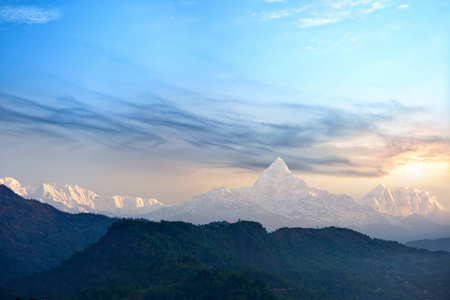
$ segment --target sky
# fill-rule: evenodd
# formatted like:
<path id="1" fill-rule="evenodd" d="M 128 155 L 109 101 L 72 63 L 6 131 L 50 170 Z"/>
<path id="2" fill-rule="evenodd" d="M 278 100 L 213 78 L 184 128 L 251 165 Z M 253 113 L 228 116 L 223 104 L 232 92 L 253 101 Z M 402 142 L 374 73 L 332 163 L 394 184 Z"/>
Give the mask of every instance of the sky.
<path id="1" fill-rule="evenodd" d="M 450 0 L 328 0 L 306 1 L 282 0 L 247 0 L 205 1 L 201 0 L 51 1 L 0 0 L 0 177 L 11 176 L 27 186 L 53 182 L 76 184 L 105 196 L 118 195 L 154 197 L 166 204 L 179 203 L 218 187 L 234 188 L 253 185 L 260 172 L 280 156 L 295 175 L 314 187 L 351 195 L 358 200 L 380 183 L 390 186 L 403 186 L 431 191 L 450 211 Z"/>

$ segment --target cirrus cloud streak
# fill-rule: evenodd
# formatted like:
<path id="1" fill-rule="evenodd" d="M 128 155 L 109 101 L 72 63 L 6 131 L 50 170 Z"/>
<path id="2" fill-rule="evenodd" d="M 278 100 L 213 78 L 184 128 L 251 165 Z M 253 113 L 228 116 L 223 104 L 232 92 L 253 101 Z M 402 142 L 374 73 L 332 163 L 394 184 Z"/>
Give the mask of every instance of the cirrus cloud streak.
<path id="1" fill-rule="evenodd" d="M 49 9 L 40 8 L 35 6 L 14 6 L 4 5 L 0 7 L 0 23 L 13 23 L 36 24 L 43 24 L 51 21 L 56 20 L 62 17 L 61 11 L 53 8 Z"/>
<path id="2" fill-rule="evenodd" d="M 70 97 L 46 103 L 5 93 L 0 93 L 0 131 L 2 135 L 41 136 L 42 140 L 56 139 L 80 148 L 95 144 L 105 147 L 106 152 L 114 150 L 170 155 L 177 157 L 187 157 L 191 160 L 216 166 L 258 169 L 276 156 L 281 156 L 289 161 L 292 169 L 317 174 L 362 177 L 377 177 L 386 175 L 398 166 L 407 163 L 409 157 L 420 158 L 424 161 L 449 160 L 450 136 L 441 133 L 413 135 L 415 125 L 406 122 L 411 115 L 426 113 L 422 108 L 405 106 L 397 102 L 389 102 L 373 105 L 356 105 L 352 108 L 331 108 L 310 104 L 288 103 L 259 104 L 226 101 L 227 110 L 220 109 L 220 98 L 215 103 L 215 107 L 206 114 L 194 106 L 182 107 L 169 99 L 160 95 L 148 95 L 144 102 L 134 102 L 118 99 L 110 100 L 108 112 Z M 403 133 L 386 132 L 385 128 L 399 123 L 406 128 Z M 248 111 L 269 110 L 274 114 L 269 118 Z M 295 117 L 286 119 L 287 114 Z"/>

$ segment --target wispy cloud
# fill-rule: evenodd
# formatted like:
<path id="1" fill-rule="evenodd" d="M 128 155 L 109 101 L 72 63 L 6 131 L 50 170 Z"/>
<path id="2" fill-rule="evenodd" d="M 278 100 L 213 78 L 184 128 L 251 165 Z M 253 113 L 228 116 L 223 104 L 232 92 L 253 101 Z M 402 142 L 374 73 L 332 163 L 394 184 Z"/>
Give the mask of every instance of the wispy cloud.
<path id="1" fill-rule="evenodd" d="M 33 136 L 39 135 L 56 139 L 71 140 L 73 144 L 97 143 L 113 150 L 118 149 L 133 151 L 172 154 L 177 156 L 190 155 L 190 159 L 231 167 L 256 168 L 263 166 L 277 154 L 292 162 L 292 168 L 314 173 L 366 177 L 385 175 L 397 166 L 400 158 L 404 161 L 409 153 L 417 152 L 419 156 L 430 159 L 449 152 L 450 137 L 443 135 L 439 138 L 434 135 L 422 135 L 385 131 L 400 121 L 403 127 L 410 127 L 412 133 L 414 125 L 407 122 L 411 115 L 424 113 L 421 109 L 404 106 L 396 102 L 389 102 L 373 105 L 360 105 L 344 109 L 297 103 L 255 104 L 238 101 L 234 104 L 227 102 L 227 108 L 238 105 L 226 112 L 217 107 L 217 100 L 212 111 L 206 115 L 200 114 L 195 107 L 181 107 L 168 99 L 159 95 L 149 95 L 145 102 L 139 103 L 116 99 L 111 99 L 109 112 L 96 108 L 69 97 L 62 101 L 44 104 L 40 101 L 15 96 L 0 92 L 0 133 L 12 132 Z M 253 111 L 258 109 L 271 110 L 274 117 L 268 118 L 254 114 L 245 114 L 240 111 Z M 296 117 L 286 120 L 288 114 Z"/>
<path id="2" fill-rule="evenodd" d="M 322 3 L 321 5 L 317 5 L 309 11 L 310 15 L 309 16 L 298 20 L 298 26 L 303 29 L 309 27 L 320 26 L 339 22 L 369 14 L 392 5 L 390 0 L 343 0 L 341 1 L 327 1 Z"/>
<path id="3" fill-rule="evenodd" d="M 14 23 L 37 24 L 43 24 L 61 18 L 62 14 L 60 10 L 51 8 L 52 9 L 47 9 L 41 8 L 34 6 L 14 6 L 4 5 L 0 7 L 0 23 Z"/>
<path id="4" fill-rule="evenodd" d="M 402 4 L 404 5 L 400 5 L 396 8 L 400 9 L 404 9 L 409 7 L 409 5 L 407 4 Z"/>
<path id="5" fill-rule="evenodd" d="M 338 22 L 342 21 L 342 20 L 350 15 L 350 11 L 341 11 L 343 12 L 338 12 L 326 15 L 322 17 L 317 17 L 317 16 L 309 18 L 301 18 L 298 20 L 300 29 L 301 28 L 305 28 L 315 26 L 319 26 Z"/>
<path id="6" fill-rule="evenodd" d="M 279 11 L 275 11 L 267 13 L 263 15 L 263 18 L 268 19 L 276 19 L 289 16 L 293 13 L 287 10 L 281 10 Z"/>
<path id="7" fill-rule="evenodd" d="M 287 7 L 281 10 L 256 12 L 251 15 L 258 16 L 263 21 L 267 21 L 280 18 L 297 16 L 298 17 L 297 21 L 298 27 L 303 29 L 311 27 L 320 26 L 336 23 L 350 19 L 361 17 L 390 6 L 393 5 L 390 0 L 344 0 L 340 1 L 315 1 L 300 7 Z"/>
<path id="8" fill-rule="evenodd" d="M 371 13 L 377 10 L 381 9 L 385 7 L 385 5 L 384 3 L 380 1 L 381 2 L 375 2 L 371 3 L 369 8 L 361 10 L 363 11 L 361 12 L 367 13 Z"/>
<path id="9" fill-rule="evenodd" d="M 293 16 L 298 14 L 302 12 L 307 9 L 308 6 L 301 6 L 303 7 L 295 8 L 288 8 L 280 10 L 271 11 L 253 12 L 252 15 L 253 17 L 257 17 L 262 21 L 267 21 L 281 18 Z"/>

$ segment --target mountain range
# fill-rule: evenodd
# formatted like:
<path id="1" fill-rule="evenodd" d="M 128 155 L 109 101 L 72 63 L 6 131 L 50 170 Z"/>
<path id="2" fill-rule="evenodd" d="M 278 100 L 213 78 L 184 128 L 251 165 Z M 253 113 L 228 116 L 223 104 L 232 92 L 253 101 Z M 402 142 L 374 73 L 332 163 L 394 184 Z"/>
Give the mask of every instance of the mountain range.
<path id="1" fill-rule="evenodd" d="M 444 210 L 444 206 L 429 192 L 401 187 L 387 187 L 379 184 L 358 202 L 348 195 L 342 194 L 333 194 L 327 191 L 308 186 L 303 180 L 294 176 L 282 159 L 278 157 L 259 177 L 252 187 L 244 187 L 230 190 L 223 187 L 195 197 L 190 201 L 168 206 L 163 205 L 159 200 L 117 196 L 111 197 L 99 196 L 95 193 L 74 185 L 43 184 L 38 188 L 22 187 L 18 181 L 11 178 L 5 178 L 0 181 L 25 197 L 33 198 L 68 212 L 89 212 L 100 213 L 110 216 L 145 218 L 149 220 L 175 220 L 189 222 L 196 224 L 204 224 L 214 221 L 236 222 L 240 219 L 260 222 L 269 230 L 275 230 L 282 227 L 315 227 L 338 226 L 350 228 L 380 238 L 390 239 L 404 242 L 417 239 L 446 237 L 450 235 L 450 213 Z"/>
<path id="2" fill-rule="evenodd" d="M 219 188 L 193 198 L 193 200 L 162 208 L 144 217 L 153 220 L 176 220 L 189 221 L 195 223 L 208 223 L 212 221 L 223 220 L 234 222 L 240 219 L 257 221 L 262 223 L 269 230 L 274 230 L 281 227 L 313 227 L 338 226 L 347 227 L 351 225 L 362 225 L 387 219 L 368 206 L 358 204 L 349 195 L 338 195 L 322 190 L 310 187 L 302 180 L 292 174 L 282 159 L 278 158 L 270 167 L 263 171 L 253 186 L 229 190 L 225 188 Z"/>
<path id="3" fill-rule="evenodd" d="M 364 197 L 358 203 L 368 205 L 376 211 L 395 216 L 408 216 L 414 214 L 418 214 L 426 217 L 436 211 L 444 211 L 444 207 L 436 198 L 436 197 L 427 191 L 422 191 L 415 189 L 410 189 L 403 187 L 385 187 L 382 183 L 372 190 Z"/>
<path id="4" fill-rule="evenodd" d="M 378 211 L 363 201 L 355 202 L 351 196 L 333 194 L 325 190 L 310 187 L 302 180 L 293 175 L 281 158 L 277 158 L 267 169 L 263 171 L 253 186 L 229 190 L 225 188 L 219 188 L 193 198 L 193 200 L 170 206 L 164 207 L 142 217 L 151 220 L 174 220 L 189 222 L 196 224 L 203 224 L 213 221 L 223 220 L 234 223 L 240 219 L 257 221 L 264 225 L 268 230 L 275 230 L 282 227 L 316 227 L 337 226 L 350 228 L 374 237 L 405 242 L 416 239 L 445 237 L 450 235 L 450 226 L 446 224 L 439 224 L 428 218 L 439 213 L 443 215 L 448 214 L 443 207 L 431 193 L 405 188 L 391 188 L 408 192 L 393 194 L 397 196 L 419 195 L 420 197 L 410 197 L 396 198 L 396 203 L 406 206 L 405 202 L 411 201 L 410 205 L 419 204 L 415 210 L 409 209 L 409 215 L 405 209 L 403 215 L 388 214 L 391 210 Z M 378 186 L 367 195 L 379 196 L 374 191 L 379 191 L 382 186 Z M 385 204 L 381 201 L 377 201 L 380 205 Z M 363 199 L 369 199 L 366 195 Z"/>
<path id="5" fill-rule="evenodd" d="M 211 299 L 212 295 L 217 299 L 336 299 L 341 298 L 382 299 L 445 299 L 449 291 L 449 253 L 408 248 L 398 243 L 375 239 L 352 230 L 332 226 L 319 229 L 305 228 L 281 228 L 269 233 L 260 223 L 245 221 L 239 221 L 233 224 L 223 221 L 197 226 L 182 222 L 131 220 L 116 220 L 102 215 L 85 213 L 71 214 L 60 211 L 50 205 L 33 200 L 26 200 L 4 185 L 0 185 L 0 299 L 31 299 Z M 422 229 L 430 221 L 417 215 L 402 217 L 402 222 L 413 228 L 418 223 Z M 272 190 L 269 198 L 283 199 L 293 191 Z M 255 185 L 268 192 L 265 179 L 274 176 L 270 174 Z M 9 279 L 22 277 L 34 273 L 28 277 L 5 282 Z M 308 188 L 300 181 L 295 181 L 303 189 Z M 338 203 L 349 205 L 345 200 Z M 319 190 L 317 201 L 321 201 Z"/>
<path id="6" fill-rule="evenodd" d="M 54 184 L 43 183 L 38 188 L 26 187 L 22 187 L 18 181 L 10 177 L 0 178 L 0 184 L 6 185 L 19 195 L 29 199 L 35 199 L 43 203 L 49 204 L 62 211 L 72 213 L 98 213 L 113 217 L 134 217 L 151 212 L 163 206 L 163 204 L 154 198 L 148 199 L 144 199 L 140 197 L 118 196 L 101 196 L 92 191 L 84 189 L 77 185 L 52 183 Z"/>

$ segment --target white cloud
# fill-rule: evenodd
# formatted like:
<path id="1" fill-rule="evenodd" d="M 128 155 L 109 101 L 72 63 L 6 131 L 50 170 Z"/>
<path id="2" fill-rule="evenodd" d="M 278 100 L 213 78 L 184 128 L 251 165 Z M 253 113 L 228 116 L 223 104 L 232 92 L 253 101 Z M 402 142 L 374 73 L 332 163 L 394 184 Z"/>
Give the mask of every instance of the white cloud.
<path id="1" fill-rule="evenodd" d="M 309 46 L 304 49 L 308 50 L 315 50 L 315 48 Z"/>
<path id="2" fill-rule="evenodd" d="M 371 7 L 367 9 L 366 9 L 361 10 L 365 13 L 370 13 L 376 10 L 384 8 L 384 4 L 381 2 L 373 2 L 372 4 L 371 2 Z"/>
<path id="3" fill-rule="evenodd" d="M 298 20 L 300 29 L 301 28 L 306 28 L 314 26 L 319 26 L 334 23 L 339 22 L 346 18 L 350 15 L 350 11 L 342 11 L 334 13 L 333 13 L 323 16 L 319 16 L 312 18 L 302 18 Z"/>
<path id="4" fill-rule="evenodd" d="M 298 20 L 298 26 L 301 28 L 306 28 L 316 26 L 320 26 L 339 22 L 363 16 L 392 5 L 391 0 L 347 0 L 333 1 L 329 1 L 319 2 L 322 4 L 317 4 L 318 2 L 313 6 L 314 11 L 310 11 L 308 16 Z"/>
<path id="5" fill-rule="evenodd" d="M 271 3 L 278 2 L 284 2 L 284 0 L 265 0 L 265 2 Z"/>
<path id="6" fill-rule="evenodd" d="M 404 9 L 409 7 L 409 5 L 407 4 L 403 4 L 405 5 L 400 5 L 396 8 L 400 9 Z"/>
<path id="7" fill-rule="evenodd" d="M 281 11 L 276 11 L 268 13 L 267 13 L 265 17 L 268 19 L 277 19 L 283 17 L 290 16 L 291 14 L 292 13 L 286 10 L 279 10 Z"/>
<path id="8" fill-rule="evenodd" d="M 37 24 L 43 24 L 61 18 L 62 14 L 59 10 L 55 9 L 44 9 L 33 6 L 0 6 L 0 23 L 14 23 Z"/>
<path id="9" fill-rule="evenodd" d="M 305 28 L 313 26 L 318 26 L 336 22 L 339 20 L 334 20 L 323 18 L 325 19 L 313 18 L 304 18 L 298 20 L 300 23 L 299 27 L 301 28 Z"/>
<path id="10" fill-rule="evenodd" d="M 260 16 L 260 17 L 262 21 L 266 21 L 285 17 L 292 16 L 306 10 L 307 6 L 302 7 L 293 9 L 285 9 L 276 11 L 266 12 L 265 11 L 258 13 L 252 13 L 252 16 Z"/>
<path id="11" fill-rule="evenodd" d="M 312 1 L 311 4 L 297 8 L 286 8 L 281 10 L 269 12 L 264 11 L 252 14 L 252 16 L 258 16 L 260 20 L 265 21 L 299 15 L 300 17 L 297 23 L 299 28 L 305 28 L 330 24 L 365 16 L 378 10 L 386 8 L 395 4 L 390 0 L 325 0 L 321 1 Z M 279 0 L 264 0 L 267 2 L 284 2 Z M 402 5 L 400 6 L 403 8 L 406 6 Z"/>

